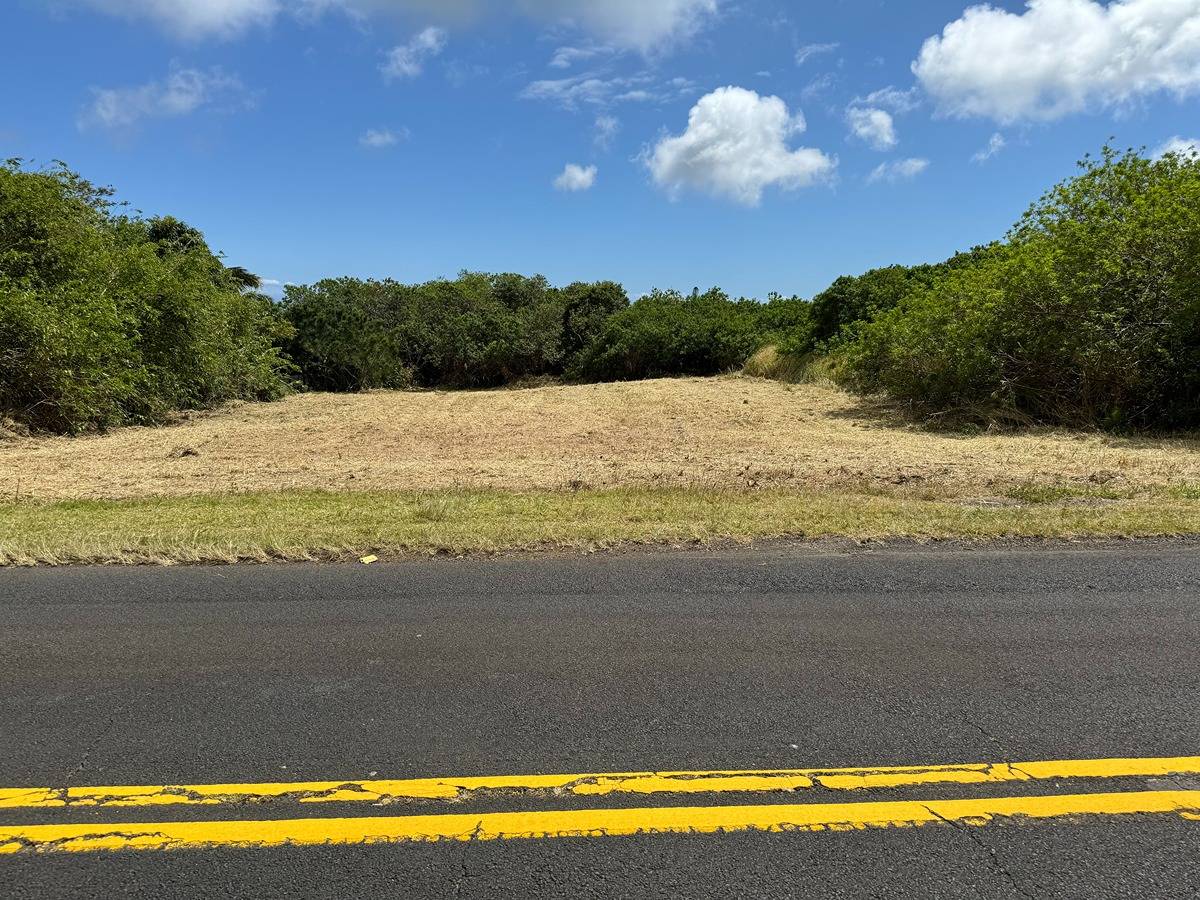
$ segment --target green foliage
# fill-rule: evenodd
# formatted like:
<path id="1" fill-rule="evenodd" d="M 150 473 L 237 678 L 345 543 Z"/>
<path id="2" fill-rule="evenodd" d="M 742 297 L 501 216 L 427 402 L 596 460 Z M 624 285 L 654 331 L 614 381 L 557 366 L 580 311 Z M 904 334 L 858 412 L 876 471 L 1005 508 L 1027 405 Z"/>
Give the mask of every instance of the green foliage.
<path id="1" fill-rule="evenodd" d="M 757 349 L 779 337 L 782 332 L 798 328 L 808 315 L 803 301 L 773 296 L 766 305 L 752 300 L 733 300 L 716 288 L 686 297 L 674 291 L 655 291 L 608 319 L 598 337 L 586 348 L 568 374 L 574 379 L 589 381 L 629 380 L 678 375 L 711 375 L 741 366 Z"/>
<path id="2" fill-rule="evenodd" d="M 455 280 L 440 280 L 417 285 L 346 278 L 286 289 L 282 310 L 296 332 L 290 348 L 309 386 L 332 391 L 410 386 L 484 387 L 508 383 L 528 377 L 560 374 L 597 333 L 609 315 L 629 304 L 623 288 L 613 282 L 577 283 L 557 290 L 543 278 L 507 274 L 462 273 Z"/>
<path id="3" fill-rule="evenodd" d="M 312 286 L 287 285 L 281 312 L 294 331 L 288 349 L 306 385 L 314 389 L 347 391 L 374 388 L 404 388 L 412 383 L 412 372 L 403 362 L 394 337 L 381 323 L 386 322 L 393 306 L 388 283 L 343 278 L 323 280 Z"/>
<path id="4" fill-rule="evenodd" d="M 0 165 L 0 413 L 37 429 L 74 432 L 123 424 L 161 421 L 172 409 L 205 407 L 232 398 L 260 399 L 278 397 L 286 388 L 286 365 L 277 345 L 288 332 L 266 298 L 244 292 L 195 230 L 173 219 L 142 220 L 117 214 L 109 189 L 97 188 L 62 165 L 43 171 L 25 171 L 16 159 Z"/>
<path id="5" fill-rule="evenodd" d="M 573 360 L 599 336 L 609 318 L 629 306 L 628 296 L 624 288 L 616 282 L 606 281 L 593 283 L 576 282 L 563 289 L 563 323 L 562 348 L 568 360 Z"/>
<path id="6" fill-rule="evenodd" d="M 287 389 L 292 358 L 307 385 L 328 391 L 420 386 L 487 387 L 545 375 L 597 381 L 721 373 L 741 366 L 760 349 L 750 369 L 765 374 L 788 369 L 790 378 L 829 372 L 862 392 L 883 392 L 927 413 L 977 422 L 1043 422 L 1075 425 L 1181 427 L 1200 426 L 1200 156 L 1171 154 L 1157 160 L 1107 150 L 1034 204 L 1003 241 L 933 265 L 893 266 L 839 279 L 810 303 L 773 294 L 767 303 L 731 298 L 716 288 L 703 294 L 656 291 L 632 304 L 615 282 L 576 283 L 557 289 L 541 276 L 472 273 L 416 285 L 345 278 L 289 287 L 278 307 L 260 294 L 255 274 L 223 263 L 196 229 L 172 217 L 144 219 L 122 215 L 107 189 L 97 188 L 64 166 L 28 172 L 14 159 L 0 166 L 0 413 L 35 428 L 74 432 L 128 423 L 162 421 L 173 409 L 206 407 L 231 398 L 274 398 Z"/>
<path id="7" fill-rule="evenodd" d="M 977 264 L 996 251 L 996 244 L 957 254 L 943 263 L 910 266 L 896 265 L 870 270 L 858 276 L 842 276 L 812 300 L 809 328 L 792 332 L 784 342 L 783 348 L 792 353 L 805 353 L 815 350 L 827 350 L 853 339 L 861 326 L 895 307 L 910 294 L 928 287 L 950 272 Z"/>
<path id="8" fill-rule="evenodd" d="M 926 411 L 977 420 L 1035 421 L 1100 427 L 1200 425 L 1200 158 L 1170 154 L 1156 161 L 1106 148 L 1099 159 L 1084 159 L 1079 174 L 1049 190 L 1010 232 L 1008 244 L 971 265 L 951 271 L 874 320 L 845 351 L 845 368 L 851 384 L 864 391 L 882 391 Z"/>

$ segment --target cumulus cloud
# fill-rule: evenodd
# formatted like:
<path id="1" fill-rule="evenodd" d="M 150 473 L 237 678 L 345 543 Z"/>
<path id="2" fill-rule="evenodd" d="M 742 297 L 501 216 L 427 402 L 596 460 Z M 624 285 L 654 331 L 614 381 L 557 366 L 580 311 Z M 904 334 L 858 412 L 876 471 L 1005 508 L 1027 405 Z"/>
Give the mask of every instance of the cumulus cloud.
<path id="1" fill-rule="evenodd" d="M 598 171 L 595 165 L 584 167 L 570 162 L 554 180 L 554 186 L 557 190 L 569 192 L 577 192 L 589 190 L 594 185 Z"/>
<path id="2" fill-rule="evenodd" d="M 1195 0 L 1115 0 L 1107 5 L 1091 0 L 1030 0 L 1022 12 L 1014 13 L 986 4 L 971 7 L 924 44 L 912 70 L 943 114 L 960 117 L 984 117 L 1006 124 L 1024 120 L 1048 121 L 1092 108 L 1119 106 L 1160 91 L 1183 96 L 1200 89 L 1200 3 Z"/>
<path id="3" fill-rule="evenodd" d="M 443 29 L 430 25 L 416 34 L 405 44 L 396 46 L 389 52 L 381 69 L 386 79 L 414 78 L 420 75 L 427 60 L 440 54 L 446 46 L 447 34 Z"/>
<path id="4" fill-rule="evenodd" d="M 874 169 L 867 178 L 867 182 L 872 184 L 884 181 L 891 183 L 910 180 L 918 176 L 928 168 L 930 160 L 919 158 L 909 158 L 881 164 Z"/>
<path id="5" fill-rule="evenodd" d="M 192 38 L 236 35 L 253 26 L 269 24 L 283 12 L 310 17 L 337 10 L 362 18 L 380 14 L 423 17 L 441 24 L 464 24 L 487 15 L 503 13 L 525 16 L 544 23 L 574 27 L 607 43 L 645 52 L 687 39 L 704 26 L 717 13 L 719 0 L 501 0 L 64 0 L 128 18 L 151 21 L 177 36 Z"/>
<path id="6" fill-rule="evenodd" d="M 776 96 L 762 96 L 751 90 L 731 86 L 718 89 L 700 99 L 690 111 L 686 130 L 682 134 L 664 136 L 644 159 L 656 184 L 675 197 L 688 190 L 701 190 L 751 207 L 760 204 L 763 191 L 772 185 L 789 190 L 808 186 L 832 176 L 837 162 L 815 148 L 790 148 L 787 140 L 805 130 L 802 114 L 791 115 L 784 101 Z"/>
<path id="7" fill-rule="evenodd" d="M 93 98 L 77 120 L 81 129 L 96 127 L 114 130 L 128 129 L 147 119 L 180 117 L 204 108 L 230 108 L 250 106 L 251 98 L 239 79 L 216 68 L 205 70 L 173 66 L 165 78 L 134 86 L 92 89 Z"/>
<path id="8" fill-rule="evenodd" d="M 390 129 L 378 129 L 370 128 L 359 139 L 360 146 L 370 149 L 384 149 L 395 145 L 409 136 L 407 129 L 403 129 L 398 132 Z"/>
<path id="9" fill-rule="evenodd" d="M 990 159 L 1004 149 L 1007 143 L 1005 138 L 1001 133 L 997 132 L 992 134 L 986 146 L 972 156 L 972 160 L 977 163 L 981 163 Z"/>
<path id="10" fill-rule="evenodd" d="M 898 142 L 892 115 L 884 110 L 876 108 L 850 107 L 846 113 L 846 119 L 852 134 L 867 143 L 875 150 L 885 151 L 895 146 Z"/>
<path id="11" fill-rule="evenodd" d="M 1154 158 L 1158 159 L 1169 153 L 1187 157 L 1200 153 L 1200 139 L 1191 139 L 1174 135 L 1157 148 L 1154 153 Z"/>

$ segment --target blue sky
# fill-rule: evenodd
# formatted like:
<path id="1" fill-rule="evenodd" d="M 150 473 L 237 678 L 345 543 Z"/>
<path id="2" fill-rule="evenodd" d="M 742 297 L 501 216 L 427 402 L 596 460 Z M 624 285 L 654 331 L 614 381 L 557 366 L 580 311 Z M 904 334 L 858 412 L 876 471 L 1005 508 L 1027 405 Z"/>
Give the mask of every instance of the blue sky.
<path id="1" fill-rule="evenodd" d="M 935 260 L 1001 235 L 1033 198 L 1106 141 L 1155 148 L 1199 135 L 1200 0 L 1039 0 L 968 9 L 962 0 L 790 2 L 773 0 L 49 0 L 8 0 L 1 11 L 0 144 L 5 156 L 63 160 L 149 214 L 170 212 L 198 226 L 229 259 L 276 281 L 304 282 L 342 274 L 422 280 L 468 269 L 545 273 L 554 282 L 615 277 L 637 295 L 653 287 L 721 286 L 736 295 L 813 294 L 837 276 L 884 264 Z"/>

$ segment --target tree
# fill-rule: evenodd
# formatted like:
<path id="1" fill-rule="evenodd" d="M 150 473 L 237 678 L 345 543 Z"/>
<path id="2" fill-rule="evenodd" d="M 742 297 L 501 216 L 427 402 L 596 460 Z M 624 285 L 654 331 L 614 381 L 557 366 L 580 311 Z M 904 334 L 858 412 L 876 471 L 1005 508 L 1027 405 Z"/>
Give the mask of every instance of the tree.
<path id="1" fill-rule="evenodd" d="M 277 348 L 287 329 L 258 295 L 245 295 L 235 287 L 199 232 L 170 217 L 147 221 L 120 214 L 108 188 L 98 188 L 64 166 L 30 172 L 13 159 L 0 168 L 0 412 L 33 427 L 58 431 L 80 431 L 127 423 L 161 421 L 174 409 L 207 406 L 232 398 L 263 399 L 278 396 L 288 388 L 288 366 Z"/>
<path id="2" fill-rule="evenodd" d="M 1170 153 L 1158 160 L 1105 148 L 1099 158 L 1084 158 L 1076 175 L 1049 189 L 1011 230 L 1006 244 L 912 294 L 863 329 L 857 341 L 846 348 L 848 378 L 859 390 L 882 391 L 930 412 L 980 420 L 1035 421 L 1076 425 L 1184 427 L 1200 424 L 1200 157 Z"/>

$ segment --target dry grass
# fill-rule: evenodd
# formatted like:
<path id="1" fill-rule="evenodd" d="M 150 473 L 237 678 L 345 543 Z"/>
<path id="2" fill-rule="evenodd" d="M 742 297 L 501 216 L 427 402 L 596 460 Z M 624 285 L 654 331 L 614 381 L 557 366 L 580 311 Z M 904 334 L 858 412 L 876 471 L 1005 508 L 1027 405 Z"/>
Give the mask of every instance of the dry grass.
<path id="1" fill-rule="evenodd" d="M 983 506 L 900 497 L 825 493 L 803 494 L 774 489 L 726 490 L 624 488 L 606 491 L 468 491 L 360 494 L 308 492 L 109 501 L 27 502 L 0 506 L 0 566 L 83 562 L 120 563 L 216 562 L 353 558 L 365 554 L 488 552 L 553 548 L 590 549 L 623 544 L 686 544 L 723 539 L 842 536 L 857 539 L 892 537 L 981 539 L 1003 537 L 1160 536 L 1200 533 L 1200 500 L 1165 495 L 1107 505 L 1054 504 Z"/>
<path id="2" fill-rule="evenodd" d="M 125 428 L 106 435 L 73 439 L 11 436 L 0 443 L 0 496 L 37 500 L 140 497 L 287 491 L 424 491 L 442 489 L 549 491 L 647 487 L 717 489 L 767 487 L 793 492 L 883 493 L 919 499 L 1003 497 L 1045 489 L 1105 497 L 1129 497 L 1154 488 L 1200 484 L 1200 442 L 1195 439 L 1139 439 L 1061 432 L 965 436 L 933 432 L 910 425 L 825 384 L 790 385 L 746 377 L 652 381 L 612 385 L 550 386 L 508 391 L 296 395 L 276 404 L 246 404 L 196 416 L 169 428 Z"/>

